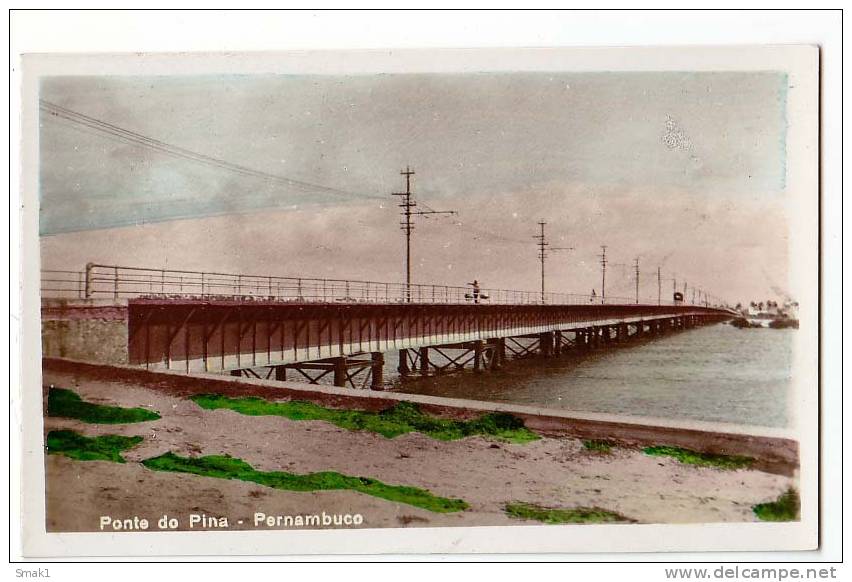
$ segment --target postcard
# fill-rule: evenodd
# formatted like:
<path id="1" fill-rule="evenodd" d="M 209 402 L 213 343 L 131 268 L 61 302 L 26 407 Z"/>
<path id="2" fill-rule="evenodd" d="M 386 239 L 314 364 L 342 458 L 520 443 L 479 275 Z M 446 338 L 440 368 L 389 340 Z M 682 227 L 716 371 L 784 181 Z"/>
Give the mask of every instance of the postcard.
<path id="1" fill-rule="evenodd" d="M 25 55 L 23 61 L 23 430 L 23 541 L 26 556 L 355 554 L 359 553 L 800 550 L 816 548 L 818 517 L 818 147 L 819 58 L 813 46 L 340 51 L 294 53 Z"/>

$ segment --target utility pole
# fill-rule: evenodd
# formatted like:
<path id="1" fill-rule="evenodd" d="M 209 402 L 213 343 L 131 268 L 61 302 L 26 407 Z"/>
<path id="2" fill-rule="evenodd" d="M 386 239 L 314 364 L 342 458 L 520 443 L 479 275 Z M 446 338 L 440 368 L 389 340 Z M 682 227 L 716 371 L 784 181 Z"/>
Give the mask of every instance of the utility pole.
<path id="1" fill-rule="evenodd" d="M 406 241 L 406 302 L 411 302 L 411 234 L 414 229 L 413 216 L 419 215 L 442 214 L 456 214 L 456 211 L 438 211 L 430 210 L 426 211 L 418 210 L 413 210 L 418 204 L 411 199 L 412 194 L 411 189 L 411 176 L 416 173 L 407 166 L 405 170 L 399 173 L 405 176 L 406 182 L 406 192 L 392 193 L 393 196 L 402 196 L 402 203 L 398 206 L 402 208 L 402 215 L 401 230 L 405 231 Z"/>
<path id="2" fill-rule="evenodd" d="M 659 265 L 657 270 L 658 286 L 658 305 L 661 305 L 661 291 L 662 283 L 661 272 L 661 268 Z"/>
<path id="3" fill-rule="evenodd" d="M 547 255 L 547 251 L 569 250 L 573 250 L 573 247 L 552 247 L 548 248 L 551 244 L 546 240 L 545 229 L 546 222 L 542 220 L 537 223 L 540 228 L 540 234 L 532 236 L 539 242 L 536 243 L 539 249 L 539 256 L 541 267 L 541 299 L 542 303 L 546 303 L 545 272 L 545 263 Z"/>
<path id="4" fill-rule="evenodd" d="M 638 257 L 634 259 L 635 279 L 635 303 L 639 305 L 639 284 L 640 278 L 639 259 Z"/>
<path id="5" fill-rule="evenodd" d="M 545 301 L 545 270 L 546 248 L 550 244 L 546 241 L 545 234 L 545 228 L 546 222 L 542 220 L 538 222 L 540 229 L 540 234 L 533 237 L 538 240 L 537 245 L 539 248 L 539 256 L 541 267 L 541 300 L 543 304 Z"/>
<path id="6" fill-rule="evenodd" d="M 607 259 L 606 258 L 606 253 L 607 245 L 601 245 L 601 251 L 600 260 L 602 276 L 601 297 L 601 303 L 604 304 L 605 302 L 605 294 L 606 272 Z"/>

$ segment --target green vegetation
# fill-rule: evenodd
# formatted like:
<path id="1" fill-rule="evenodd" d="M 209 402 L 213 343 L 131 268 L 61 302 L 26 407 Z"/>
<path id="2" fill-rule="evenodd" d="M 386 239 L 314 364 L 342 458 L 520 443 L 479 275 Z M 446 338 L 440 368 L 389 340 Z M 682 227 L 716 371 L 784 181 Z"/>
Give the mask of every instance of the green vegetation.
<path id="1" fill-rule="evenodd" d="M 800 501 L 798 492 L 794 488 L 790 488 L 775 501 L 754 505 L 752 508 L 755 514 L 760 520 L 776 522 L 795 521 L 800 519 Z"/>
<path id="2" fill-rule="evenodd" d="M 585 449 L 594 452 L 604 454 L 609 454 L 615 445 L 613 442 L 605 440 L 584 440 L 583 443 Z"/>
<path id="3" fill-rule="evenodd" d="M 141 408 L 128 408 L 100 405 L 83 401 L 75 392 L 66 389 L 50 387 L 48 398 L 48 416 L 72 418 L 89 423 L 113 424 L 141 422 L 155 420 L 162 418 L 157 413 Z"/>
<path id="4" fill-rule="evenodd" d="M 575 524 L 598 523 L 629 523 L 634 521 L 619 514 L 608 510 L 594 507 L 583 507 L 564 509 L 543 507 L 536 504 L 519 502 L 505 504 L 505 511 L 510 517 L 522 519 L 533 519 L 548 524 Z"/>
<path id="5" fill-rule="evenodd" d="M 711 454 L 707 453 L 702 453 L 678 447 L 666 446 L 653 446 L 644 448 L 644 453 L 653 456 L 668 456 L 676 459 L 683 463 L 688 464 L 705 467 L 711 467 L 728 470 L 732 470 L 749 467 L 754 463 L 755 459 L 745 456 Z"/>
<path id="6" fill-rule="evenodd" d="M 195 458 L 181 457 L 172 453 L 167 453 L 161 456 L 143 460 L 143 464 L 151 470 L 180 472 L 224 479 L 235 479 L 251 482 L 281 490 L 296 491 L 351 490 L 388 500 L 407 504 L 440 513 L 449 513 L 466 509 L 469 505 L 461 499 L 451 499 L 435 496 L 426 490 L 413 487 L 388 485 L 372 478 L 346 476 L 336 472 L 321 472 L 302 475 L 278 471 L 266 472 L 256 470 L 243 460 L 226 455 L 218 455 Z"/>
<path id="7" fill-rule="evenodd" d="M 322 420 L 348 430 L 364 430 L 377 433 L 387 438 L 392 438 L 410 432 L 418 432 L 439 440 L 455 440 L 475 435 L 482 435 L 509 442 L 522 444 L 541 438 L 525 427 L 521 419 L 506 413 L 491 413 L 474 420 L 464 421 L 437 418 L 423 413 L 415 403 L 401 402 L 390 408 L 377 413 L 359 410 L 343 410 L 326 408 L 309 402 L 299 401 L 273 402 L 256 397 L 231 398 L 214 394 L 206 394 L 190 397 L 201 407 L 207 409 L 230 409 L 242 414 L 255 416 L 270 415 L 280 416 L 293 420 Z"/>
<path id="8" fill-rule="evenodd" d="M 144 439 L 140 436 L 127 437 L 116 435 L 107 435 L 95 437 L 87 437 L 70 430 L 51 431 L 48 435 L 46 447 L 48 454 L 58 454 L 79 460 L 102 460 L 125 463 L 125 459 L 121 456 L 121 452 L 129 449 L 140 443 Z"/>

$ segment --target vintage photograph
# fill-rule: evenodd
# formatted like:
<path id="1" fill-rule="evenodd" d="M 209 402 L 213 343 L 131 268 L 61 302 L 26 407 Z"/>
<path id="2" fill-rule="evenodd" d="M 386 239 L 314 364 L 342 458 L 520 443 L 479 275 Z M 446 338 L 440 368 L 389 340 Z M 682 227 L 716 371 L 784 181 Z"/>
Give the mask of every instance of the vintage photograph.
<path id="1" fill-rule="evenodd" d="M 815 546 L 817 402 L 816 347 L 817 49 L 801 47 L 696 50 L 693 68 L 665 61 L 676 49 L 619 49 L 597 64 L 599 55 L 568 51 L 526 53 L 530 66 L 515 66 L 524 51 L 484 51 L 493 67 L 463 51 L 391 56 L 241 55 L 237 66 L 197 68 L 189 56 L 103 55 L 69 62 L 34 55 L 30 91 L 37 225 L 41 362 L 41 442 L 32 447 L 43 473 L 43 532 L 131 533 L 407 529 L 495 526 L 548 526 L 544 536 L 640 531 L 642 525 L 741 524 L 755 540 L 773 524 L 801 527 L 784 542 L 801 550 Z"/>

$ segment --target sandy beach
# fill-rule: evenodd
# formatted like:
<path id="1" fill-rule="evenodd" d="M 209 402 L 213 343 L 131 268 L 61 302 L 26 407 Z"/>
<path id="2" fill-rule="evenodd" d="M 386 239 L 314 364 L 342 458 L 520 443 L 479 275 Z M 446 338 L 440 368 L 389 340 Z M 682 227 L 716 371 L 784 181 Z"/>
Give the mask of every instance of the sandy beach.
<path id="1" fill-rule="evenodd" d="M 145 437 L 140 444 L 122 454 L 128 463 L 75 460 L 58 455 L 46 455 L 47 531 L 100 531 L 100 516 L 124 519 L 136 516 L 154 522 L 164 515 L 179 518 L 179 529 L 189 529 L 189 514 L 228 518 L 229 529 L 266 529 L 266 524 L 255 527 L 254 514 L 279 515 L 316 514 L 360 514 L 364 520 L 358 527 L 460 526 L 530 524 L 539 523 L 507 516 L 505 503 L 524 502 L 557 508 L 594 507 L 612 511 L 638 523 L 756 522 L 752 505 L 774 500 L 797 482 L 795 478 L 749 469 L 725 470 L 684 464 L 674 458 L 649 456 L 638 448 L 615 447 L 608 453 L 590 451 L 576 438 L 546 438 L 525 444 L 512 444 L 478 436 L 445 442 L 414 432 L 390 439 L 371 432 L 346 430 L 324 421 L 295 421 L 275 416 L 248 416 L 229 410 L 206 410 L 189 400 L 138 385 L 86 378 L 47 371 L 43 385 L 72 389 L 88 402 L 126 407 L 141 407 L 159 412 L 160 420 L 122 425 L 88 424 L 72 419 L 45 417 L 45 432 L 67 428 L 88 436 L 112 434 Z M 227 454 L 243 460 L 259 471 L 284 471 L 301 474 L 324 471 L 377 479 L 387 484 L 419 487 L 439 496 L 464 500 L 470 508 L 456 513 L 440 513 L 351 491 L 296 492 L 279 490 L 249 482 L 150 470 L 139 462 L 168 452 L 190 457 Z M 191 529 L 206 529 L 201 523 Z"/>

